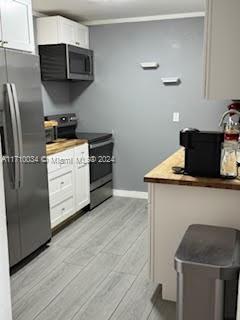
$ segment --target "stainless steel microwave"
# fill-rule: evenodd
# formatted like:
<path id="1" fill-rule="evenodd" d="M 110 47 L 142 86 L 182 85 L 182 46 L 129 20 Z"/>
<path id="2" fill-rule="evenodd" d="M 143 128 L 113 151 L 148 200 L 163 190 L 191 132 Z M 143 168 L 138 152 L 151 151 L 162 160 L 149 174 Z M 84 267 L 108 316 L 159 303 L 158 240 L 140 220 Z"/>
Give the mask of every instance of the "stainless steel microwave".
<path id="1" fill-rule="evenodd" d="M 84 81 L 82 80 L 92 81 L 94 80 L 93 55 L 93 51 L 88 49 L 78 47 L 66 44 L 57 44 L 55 45 L 43 45 L 39 46 L 39 50 L 41 70 L 41 76 L 43 81 L 50 81 L 73 80 L 77 80 Z"/>

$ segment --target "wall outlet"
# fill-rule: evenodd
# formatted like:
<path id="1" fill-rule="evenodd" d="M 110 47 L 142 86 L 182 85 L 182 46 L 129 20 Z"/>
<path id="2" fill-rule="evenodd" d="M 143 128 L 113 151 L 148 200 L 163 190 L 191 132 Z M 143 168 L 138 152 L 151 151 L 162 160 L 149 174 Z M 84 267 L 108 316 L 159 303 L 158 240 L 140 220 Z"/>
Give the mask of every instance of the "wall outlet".
<path id="1" fill-rule="evenodd" d="M 179 122 L 180 120 L 180 116 L 179 112 L 174 112 L 173 115 L 173 122 Z"/>

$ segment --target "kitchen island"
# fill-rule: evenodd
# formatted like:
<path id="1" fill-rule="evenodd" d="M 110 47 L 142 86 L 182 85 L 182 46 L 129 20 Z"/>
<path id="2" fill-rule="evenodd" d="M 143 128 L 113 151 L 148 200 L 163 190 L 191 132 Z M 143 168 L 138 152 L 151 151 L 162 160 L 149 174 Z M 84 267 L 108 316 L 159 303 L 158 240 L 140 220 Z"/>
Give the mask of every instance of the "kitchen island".
<path id="1" fill-rule="evenodd" d="M 194 224 L 204 224 L 229 227 L 240 229 L 240 179 L 229 180 L 208 178 L 197 178 L 181 174 L 177 175 L 172 172 L 172 167 L 177 166 L 184 167 L 184 149 L 180 149 L 166 160 L 150 172 L 144 177 L 144 181 L 148 183 L 149 197 L 149 219 L 150 241 L 150 250 L 149 267 L 151 280 L 162 285 L 162 289 L 163 299 L 167 300 L 176 301 L 176 273 L 174 269 L 174 256 L 183 236 L 189 225 Z"/>

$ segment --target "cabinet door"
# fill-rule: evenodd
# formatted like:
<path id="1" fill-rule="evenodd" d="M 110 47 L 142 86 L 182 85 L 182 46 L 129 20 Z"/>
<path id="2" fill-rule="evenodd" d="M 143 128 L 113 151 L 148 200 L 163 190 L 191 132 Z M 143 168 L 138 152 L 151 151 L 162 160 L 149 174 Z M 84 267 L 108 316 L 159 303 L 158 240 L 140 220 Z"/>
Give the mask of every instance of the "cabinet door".
<path id="1" fill-rule="evenodd" d="M 76 211 L 80 210 L 86 206 L 90 203 L 90 177 L 89 173 L 88 154 L 88 144 L 85 144 L 85 145 L 78 147 L 75 148 L 75 191 L 76 207 Z"/>
<path id="2" fill-rule="evenodd" d="M 34 51 L 34 43 L 33 26 L 32 9 L 31 0 L 1 0 L 1 9 L 2 31 L 2 38 L 4 47 L 14 49 L 32 52 Z"/>
<path id="3" fill-rule="evenodd" d="M 76 31 L 75 33 L 76 26 L 76 22 L 70 20 L 59 16 L 59 31 L 60 29 L 59 36 L 59 43 L 64 43 L 74 45 L 76 45 Z"/>
<path id="4" fill-rule="evenodd" d="M 80 47 L 89 49 L 89 32 L 88 27 L 85 26 L 80 24 L 77 24 L 76 27 L 76 45 L 80 46 Z"/>
<path id="5" fill-rule="evenodd" d="M 207 0 L 206 22 L 205 35 L 206 35 L 205 48 L 206 55 L 205 68 L 205 97 L 209 99 L 219 100 L 226 99 L 240 99 L 240 83 L 239 79 L 240 69 L 239 59 L 240 53 L 239 30 L 240 26 L 239 14 L 240 10 L 240 0 L 234 0 L 228 1 L 224 0 Z"/>

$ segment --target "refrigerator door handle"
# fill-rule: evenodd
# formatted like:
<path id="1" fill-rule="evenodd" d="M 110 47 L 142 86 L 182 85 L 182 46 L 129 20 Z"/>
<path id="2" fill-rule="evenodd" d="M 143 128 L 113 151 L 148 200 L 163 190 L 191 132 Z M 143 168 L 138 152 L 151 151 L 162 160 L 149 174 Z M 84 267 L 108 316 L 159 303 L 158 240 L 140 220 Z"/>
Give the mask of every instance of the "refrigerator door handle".
<path id="1" fill-rule="evenodd" d="M 13 161 L 14 165 L 13 169 L 14 171 L 12 177 L 13 175 L 13 188 L 18 190 L 19 186 L 19 168 L 18 161 L 17 157 L 19 156 L 19 148 L 18 139 L 17 124 L 16 115 L 15 111 L 13 94 L 11 85 L 12 84 L 8 83 L 4 86 L 6 86 L 6 91 L 8 99 L 10 115 L 11 126 L 13 131 L 13 144 L 14 150 L 13 159 L 9 159 L 9 161 Z"/>
<path id="2" fill-rule="evenodd" d="M 18 179 L 19 188 L 22 188 L 23 186 L 23 176 L 24 178 L 23 171 L 23 140 L 22 129 L 20 113 L 19 105 L 16 87 L 14 83 L 11 84 L 12 90 L 14 103 L 15 109 L 16 118 L 17 128 L 18 141 L 19 157 L 18 161 L 19 169 L 19 181 Z"/>

